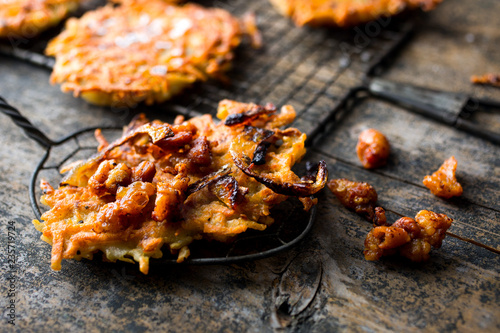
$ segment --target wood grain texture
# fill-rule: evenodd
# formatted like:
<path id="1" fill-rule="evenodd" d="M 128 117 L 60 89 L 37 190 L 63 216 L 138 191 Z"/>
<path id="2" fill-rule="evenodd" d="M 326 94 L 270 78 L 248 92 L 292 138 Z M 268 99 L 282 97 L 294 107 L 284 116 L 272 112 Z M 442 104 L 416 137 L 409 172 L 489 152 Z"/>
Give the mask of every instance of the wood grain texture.
<path id="1" fill-rule="evenodd" d="M 5 315 L 1 316 L 0 331 L 12 328 L 18 332 L 151 332 L 340 332 L 499 332 L 500 326 L 500 255 L 447 236 L 441 249 L 432 251 L 430 261 L 416 265 L 400 258 L 385 258 L 377 262 L 366 262 L 362 255 L 364 238 L 372 227 L 364 219 L 345 209 L 327 189 L 320 193 L 317 220 L 308 238 L 292 250 L 268 259 L 228 266 L 152 266 L 149 275 L 143 276 L 134 265 L 104 263 L 99 260 L 65 261 L 60 272 L 50 270 L 50 246 L 40 240 L 40 234 L 32 227 L 28 193 L 28 180 L 43 151 L 0 113 L 0 226 L 0 243 L 7 243 L 7 222 L 16 224 L 17 271 L 16 276 L 16 327 L 9 327 Z M 449 231 L 500 248 L 500 147 L 376 99 L 362 99 L 336 119 L 330 119 L 323 135 L 316 140 L 305 160 L 326 159 L 332 178 L 342 177 L 371 183 L 378 190 L 380 204 L 387 209 L 412 217 L 422 208 L 446 214 L 456 220 Z M 242 50 L 238 55 L 248 66 L 235 73 L 234 82 L 247 82 L 248 89 L 231 92 L 212 86 L 215 98 L 225 97 L 293 104 L 301 115 L 295 125 L 311 132 L 337 104 L 348 87 L 359 82 L 358 68 L 343 70 L 339 67 L 340 42 L 352 40 L 357 32 L 318 30 L 318 36 L 310 40 L 304 40 L 312 31 L 297 28 L 273 12 L 266 0 L 249 4 L 260 15 L 259 26 L 276 26 L 276 30 L 266 32 L 263 39 L 277 41 L 266 46 L 256 58 Z M 468 81 L 469 75 L 500 71 L 499 51 L 500 27 L 496 15 L 500 10 L 500 3 L 495 0 L 447 0 L 433 12 L 425 16 L 413 39 L 408 42 L 383 74 L 383 78 L 434 88 L 500 99 L 500 89 L 472 86 Z M 49 85 L 49 72 L 0 55 L 0 93 L 53 139 L 85 126 L 122 125 L 139 111 L 147 111 L 149 116 L 171 121 L 175 115 L 145 109 L 113 110 L 91 106 Z M 391 141 L 392 151 L 387 167 L 369 171 L 362 168 L 355 153 L 356 140 L 361 131 L 370 127 L 380 129 Z M 452 154 L 458 159 L 457 177 L 464 187 L 463 197 L 450 200 L 437 199 L 422 184 L 423 177 L 433 172 Z M 1 248 L 0 307 L 5 310 L 8 289 L 6 253 Z M 478 116 L 478 121 L 499 129 L 500 121 L 494 113 Z M 274 54 L 282 57 L 275 67 L 267 69 L 265 58 Z M 239 14 L 238 1 L 220 2 Z M 307 45 L 311 50 L 307 55 L 303 51 Z M 390 221 L 397 215 L 388 214 Z M 61 154 L 73 147 L 65 147 Z"/>

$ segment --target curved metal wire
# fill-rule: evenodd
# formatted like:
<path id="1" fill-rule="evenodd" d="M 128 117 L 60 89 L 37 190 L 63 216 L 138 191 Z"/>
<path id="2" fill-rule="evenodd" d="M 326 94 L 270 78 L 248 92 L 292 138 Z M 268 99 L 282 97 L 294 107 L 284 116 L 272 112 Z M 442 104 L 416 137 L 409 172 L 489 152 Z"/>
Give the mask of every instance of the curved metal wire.
<path id="1" fill-rule="evenodd" d="M 11 118 L 16 125 L 20 127 L 24 131 L 27 136 L 34 140 L 43 147 L 47 149 L 54 145 L 56 143 L 51 140 L 43 133 L 37 128 L 15 108 L 7 103 L 5 99 L 0 96 L 0 110 L 5 114 Z"/>

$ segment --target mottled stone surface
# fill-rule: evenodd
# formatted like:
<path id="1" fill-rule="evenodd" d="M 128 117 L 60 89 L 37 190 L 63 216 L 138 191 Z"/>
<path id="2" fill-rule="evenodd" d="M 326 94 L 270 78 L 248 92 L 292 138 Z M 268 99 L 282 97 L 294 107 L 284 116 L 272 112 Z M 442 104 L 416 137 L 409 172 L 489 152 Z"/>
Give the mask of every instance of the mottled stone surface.
<path id="1" fill-rule="evenodd" d="M 269 259 L 226 266 L 152 266 L 150 274 L 144 277 L 135 265 L 103 263 L 99 260 L 64 261 L 60 272 L 50 270 L 50 246 L 39 239 L 40 234 L 34 228 L 28 194 L 29 178 L 44 150 L 31 140 L 4 115 L 0 115 L 0 253 L 2 273 L 0 279 L 0 331 L 37 332 L 60 331 L 83 332 L 144 332 L 149 331 L 172 332 L 304 332 L 361 331 L 498 332 L 500 328 L 500 255 L 448 236 L 440 250 L 434 251 L 429 262 L 413 264 L 399 258 L 389 258 L 376 262 L 366 262 L 362 254 L 364 238 L 371 227 L 366 221 L 342 207 L 329 191 L 320 193 L 317 221 L 309 237 L 293 250 Z M 450 232 L 500 250 L 500 150 L 497 146 L 376 99 L 362 99 L 337 123 L 331 125 L 306 158 L 313 160 L 326 159 L 331 176 L 369 182 L 377 189 L 381 206 L 413 217 L 421 208 L 447 214 L 455 220 Z M 391 62 L 383 77 L 392 80 L 434 88 L 500 99 L 499 88 L 471 86 L 469 75 L 500 71 L 500 20 L 500 1 L 445 0 L 439 8 L 424 17 L 414 36 Z M 53 139 L 85 126 L 122 125 L 137 110 L 113 110 L 91 106 L 49 85 L 49 71 L 0 56 L 0 94 Z M 301 53 L 289 52 L 274 70 L 248 91 L 248 100 L 259 97 L 276 103 L 291 102 L 300 110 L 311 106 L 314 118 L 301 123 L 306 127 L 336 105 L 335 98 L 346 89 L 332 84 L 324 96 L 317 96 L 324 82 L 332 82 L 339 68 L 322 68 L 312 77 L 305 76 L 317 60 L 330 53 L 316 48 L 309 56 L 299 60 L 303 65 L 297 68 L 290 66 Z M 371 171 L 362 169 L 354 151 L 358 134 L 370 126 L 385 132 L 392 145 L 392 154 L 386 167 Z M 457 177 L 464 187 L 464 195 L 459 199 L 445 200 L 434 197 L 421 183 L 424 176 L 434 171 L 452 154 L 458 159 Z M 291 26 L 285 19 L 271 15 L 259 23 L 266 26 L 273 18 L 284 37 L 279 45 L 269 45 L 261 53 L 273 52 L 304 39 L 304 32 Z M 15 226 L 16 272 L 8 272 L 8 226 Z M 498 115 L 489 114 L 478 119 L 495 130 L 500 127 Z M 15 299 L 16 326 L 10 326 L 7 306 L 10 299 Z M 273 13 L 263 0 L 253 5 L 259 13 Z M 346 73 L 339 80 L 352 83 L 361 78 Z M 287 72 L 291 81 L 278 84 L 277 74 Z M 322 44 L 320 39 L 306 41 L 312 45 Z M 173 114 L 161 115 L 164 120 L 173 120 Z M 8 297 L 12 281 L 15 298 Z M 336 31 L 330 41 L 343 33 Z M 245 81 L 246 75 L 235 79 Z"/>

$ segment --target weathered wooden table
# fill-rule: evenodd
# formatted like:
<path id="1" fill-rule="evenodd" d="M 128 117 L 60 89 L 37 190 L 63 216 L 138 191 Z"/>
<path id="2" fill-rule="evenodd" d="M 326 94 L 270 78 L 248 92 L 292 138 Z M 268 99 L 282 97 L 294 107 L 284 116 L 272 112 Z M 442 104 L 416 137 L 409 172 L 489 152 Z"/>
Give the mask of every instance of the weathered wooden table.
<path id="1" fill-rule="evenodd" d="M 310 236 L 296 248 L 272 258 L 226 266 L 153 266 L 147 276 L 142 275 L 136 266 L 95 261 L 65 261 L 60 272 L 50 270 L 50 246 L 41 241 L 31 222 L 33 218 L 28 197 L 28 180 L 43 151 L 5 116 L 0 114 L 0 231 L 2 272 L 0 282 L 2 316 L 0 330 L 96 332 L 103 331 L 160 331 L 177 332 L 200 331 L 236 332 L 307 331 L 325 332 L 340 331 L 481 331 L 498 332 L 500 328 L 500 255 L 469 243 L 448 236 L 440 250 L 434 250 L 428 263 L 416 264 L 397 258 L 387 258 L 377 262 L 366 262 L 362 256 L 364 238 L 370 229 L 370 224 L 341 206 L 327 189 L 319 195 L 318 217 Z M 325 120 L 326 130 L 314 143 L 306 159 L 327 161 L 331 177 L 370 182 L 377 190 L 382 207 L 413 217 L 421 208 L 447 214 L 454 219 L 451 232 L 500 250 L 500 148 L 496 145 L 376 99 L 359 98 L 343 116 Z M 469 75 L 491 72 L 500 73 L 500 1 L 446 0 L 441 6 L 421 19 L 412 38 L 401 47 L 381 76 L 387 79 L 443 90 L 468 93 L 475 97 L 500 98 L 500 89 L 491 87 L 471 86 Z M 356 82 L 361 79 L 350 66 L 345 71 L 337 59 L 329 64 L 329 52 L 338 52 L 341 38 L 355 38 L 356 32 L 345 33 L 320 29 L 316 41 L 304 38 L 315 34 L 315 30 L 295 28 L 285 19 L 275 14 L 265 0 L 254 4 L 261 26 L 276 24 L 278 31 L 265 30 L 264 38 L 284 41 L 266 45 L 262 51 L 242 50 L 238 56 L 260 59 L 284 49 L 279 62 L 269 69 L 249 60 L 249 71 L 240 71 L 233 80 L 253 82 L 249 88 L 222 97 L 238 98 L 243 101 L 266 101 L 292 104 L 303 114 L 312 109 L 314 116 L 304 116 L 295 124 L 306 131 L 337 105 L 338 91 L 345 92 L 337 82 Z M 89 105 L 48 85 L 49 71 L 0 55 L 0 94 L 53 139 L 86 126 L 123 125 L 137 110 L 112 110 Z M 359 131 L 370 127 L 377 128 L 386 134 L 393 146 L 387 167 L 371 171 L 361 168 L 354 151 Z M 451 200 L 443 200 L 433 196 L 421 183 L 424 176 L 435 170 L 452 154 L 458 159 L 458 178 L 464 188 L 463 197 Z M 497 133 L 500 129 L 500 114 L 491 113 L 474 118 Z M 286 43 L 309 43 L 311 51 L 307 57 Z M 9 250 L 15 249 L 16 264 L 9 268 Z M 162 120 L 172 120 L 175 113 L 161 114 Z M 237 12 L 240 1 L 227 2 Z M 371 58 L 361 47 L 360 58 Z M 281 72 L 287 75 L 274 82 Z M 260 77 L 251 76 L 260 69 Z"/>

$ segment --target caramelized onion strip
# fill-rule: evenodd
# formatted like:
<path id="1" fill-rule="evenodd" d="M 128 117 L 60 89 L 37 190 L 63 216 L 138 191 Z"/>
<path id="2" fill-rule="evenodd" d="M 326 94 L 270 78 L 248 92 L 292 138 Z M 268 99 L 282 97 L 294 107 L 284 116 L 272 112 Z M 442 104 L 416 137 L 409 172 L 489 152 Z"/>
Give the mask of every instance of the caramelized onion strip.
<path id="1" fill-rule="evenodd" d="M 251 126 L 245 126 L 244 132 L 247 137 L 254 142 L 258 144 L 255 149 L 252 161 L 253 164 L 257 165 L 261 165 L 265 164 L 265 157 L 266 153 L 272 142 L 268 140 L 276 133 L 273 131 L 264 129 Z"/>
<path id="2" fill-rule="evenodd" d="M 320 161 L 318 165 L 318 170 L 315 181 L 301 181 L 296 183 L 282 182 L 278 180 L 270 174 L 257 174 L 252 169 L 252 165 L 248 158 L 242 158 L 234 152 L 231 152 L 232 157 L 235 164 L 239 169 L 247 175 L 252 177 L 272 190 L 276 193 L 291 196 L 306 197 L 315 194 L 325 186 L 328 176 L 328 171 L 324 160 Z"/>
<path id="3" fill-rule="evenodd" d="M 229 174 L 231 171 L 230 167 L 226 165 L 220 170 L 212 173 L 195 182 L 188 187 L 187 192 L 186 198 L 190 195 L 202 189 L 207 186 L 216 182 L 223 177 Z"/>
<path id="4" fill-rule="evenodd" d="M 229 126 L 242 125 L 247 125 L 253 120 L 257 119 L 259 116 L 268 114 L 275 113 L 277 109 L 273 104 L 269 103 L 264 106 L 259 105 L 255 105 L 248 111 L 241 113 L 230 114 L 225 120 L 224 125 Z"/>

